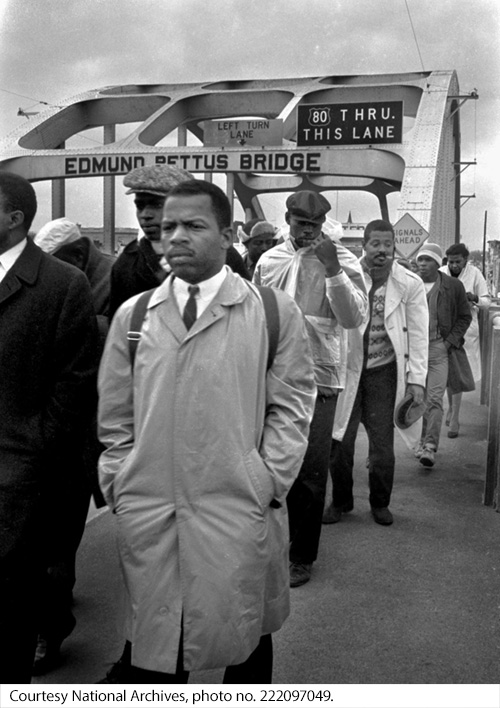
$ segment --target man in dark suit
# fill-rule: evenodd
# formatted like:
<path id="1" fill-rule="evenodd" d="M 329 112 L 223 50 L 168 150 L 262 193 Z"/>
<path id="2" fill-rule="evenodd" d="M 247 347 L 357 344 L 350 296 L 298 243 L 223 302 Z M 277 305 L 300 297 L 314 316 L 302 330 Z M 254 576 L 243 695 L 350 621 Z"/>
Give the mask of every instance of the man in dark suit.
<path id="1" fill-rule="evenodd" d="M 95 403 L 95 384 L 98 356 L 97 326 L 89 285 L 84 273 L 43 253 L 27 235 L 36 211 L 36 195 L 30 183 L 18 175 L 0 171 L 0 683 L 30 683 L 38 627 L 38 603 L 45 595 L 50 579 L 45 569 L 52 566 L 50 555 L 64 551 L 66 519 L 70 517 L 73 489 L 79 484 L 82 432 L 88 425 Z M 67 632 L 71 631 L 75 619 L 68 618 Z"/>
<path id="2" fill-rule="evenodd" d="M 127 245 L 117 259 L 112 269 L 109 314 L 110 321 L 120 305 L 134 295 L 156 287 L 162 283 L 170 271 L 161 248 L 161 223 L 164 202 L 171 189 L 181 183 L 192 179 L 192 175 L 184 169 L 162 164 L 156 164 L 134 169 L 124 177 L 123 183 L 128 189 L 127 194 L 134 194 L 137 219 L 142 232 L 138 238 Z M 235 248 L 231 246 L 227 251 L 226 262 L 229 267 L 243 277 L 250 279 L 242 258 Z"/>
<path id="3" fill-rule="evenodd" d="M 469 303 L 465 289 L 462 283 L 440 271 L 442 260 L 442 251 L 440 245 L 427 241 L 418 252 L 417 259 L 419 274 L 424 283 L 429 311 L 429 353 L 425 400 L 426 406 L 423 418 L 421 441 L 415 453 L 423 467 L 433 467 L 435 463 L 435 456 L 438 451 L 443 413 L 443 400 L 448 381 L 449 361 L 453 351 L 457 351 L 463 348 L 464 336 L 472 320 Z"/>

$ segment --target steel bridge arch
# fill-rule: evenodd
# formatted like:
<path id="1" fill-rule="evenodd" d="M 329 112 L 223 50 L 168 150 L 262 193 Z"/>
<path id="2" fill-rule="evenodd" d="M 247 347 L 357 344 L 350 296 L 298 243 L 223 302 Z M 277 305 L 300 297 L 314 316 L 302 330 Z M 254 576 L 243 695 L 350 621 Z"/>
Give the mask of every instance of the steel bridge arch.
<path id="1" fill-rule="evenodd" d="M 114 180 L 136 166 L 161 161 L 182 166 L 194 173 L 226 173 L 230 198 L 235 194 L 248 214 L 264 215 L 258 195 L 308 188 L 318 191 L 355 190 L 373 194 L 379 202 L 381 216 L 388 218 L 387 195 L 400 191 L 400 199 L 395 221 L 408 212 L 442 247 L 460 239 L 460 165 L 459 88 L 455 70 L 393 74 L 332 76 L 262 80 L 202 82 L 198 83 L 112 86 L 80 93 L 37 115 L 0 142 L 0 169 L 14 171 L 31 181 L 52 180 L 52 217 L 64 215 L 64 180 L 83 177 L 104 177 L 104 216 L 105 246 L 114 244 Z M 297 106 L 304 105 L 387 101 L 402 100 L 405 126 L 401 144 L 387 144 L 296 148 Z M 246 117 L 283 120 L 283 142 L 270 146 L 207 147 L 204 143 L 206 121 Z M 66 142 L 83 131 L 102 126 L 105 145 L 85 148 L 65 147 Z M 116 125 L 140 123 L 124 137 L 116 140 Z M 162 140 L 177 133 L 175 146 L 159 145 Z M 201 146 L 187 145 L 188 132 L 202 142 Z"/>

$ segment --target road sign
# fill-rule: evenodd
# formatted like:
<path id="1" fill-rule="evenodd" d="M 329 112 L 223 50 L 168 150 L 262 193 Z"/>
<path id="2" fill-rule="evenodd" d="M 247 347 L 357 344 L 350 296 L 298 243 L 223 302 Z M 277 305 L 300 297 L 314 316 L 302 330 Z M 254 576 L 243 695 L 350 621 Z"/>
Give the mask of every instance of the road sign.
<path id="1" fill-rule="evenodd" d="M 209 147 L 228 146 L 240 147 L 253 146 L 281 146 L 283 141 L 283 121 L 279 119 L 237 119 L 227 120 L 205 121 L 204 126 L 204 145 Z"/>
<path id="2" fill-rule="evenodd" d="M 429 235 L 421 225 L 407 212 L 394 226 L 396 252 L 402 257 L 409 259 L 420 249 L 424 242 L 428 239 Z"/>
<path id="3" fill-rule="evenodd" d="M 307 146 L 358 145 L 390 143 L 402 143 L 403 113 L 403 101 L 382 101 L 384 102 L 301 105 L 297 106 L 297 146 L 303 147 Z"/>

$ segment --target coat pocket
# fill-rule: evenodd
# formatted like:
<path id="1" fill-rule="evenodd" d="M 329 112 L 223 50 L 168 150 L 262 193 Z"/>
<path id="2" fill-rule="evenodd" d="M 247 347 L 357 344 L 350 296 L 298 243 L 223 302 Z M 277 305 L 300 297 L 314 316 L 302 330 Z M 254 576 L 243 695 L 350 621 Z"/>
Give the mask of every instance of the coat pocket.
<path id="1" fill-rule="evenodd" d="M 317 364 L 324 364 L 332 366 L 338 366 L 340 362 L 340 346 L 338 333 L 335 330 L 335 321 L 329 318 L 306 316 L 306 328 L 310 343 L 314 362 Z"/>
<path id="2" fill-rule="evenodd" d="M 244 464 L 250 480 L 260 502 L 262 509 L 268 508 L 274 496 L 274 486 L 271 472 L 261 457 L 256 448 L 254 448 L 244 456 Z"/>

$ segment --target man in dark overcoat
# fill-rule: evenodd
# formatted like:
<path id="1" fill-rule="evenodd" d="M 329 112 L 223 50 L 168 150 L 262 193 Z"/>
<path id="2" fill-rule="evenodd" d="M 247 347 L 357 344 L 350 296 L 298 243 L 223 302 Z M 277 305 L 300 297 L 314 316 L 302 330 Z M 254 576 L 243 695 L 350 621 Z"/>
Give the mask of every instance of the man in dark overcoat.
<path id="1" fill-rule="evenodd" d="M 43 253 L 27 235 L 36 211 L 36 195 L 30 183 L 18 175 L 0 171 L 0 683 L 30 683 L 38 627 L 37 607 L 47 582 L 45 569 L 51 565 L 47 550 L 64 546 L 65 519 L 71 515 L 71 489 L 79 482 L 82 435 L 95 406 L 98 351 L 97 325 L 88 282 L 84 274 L 71 266 Z"/>

